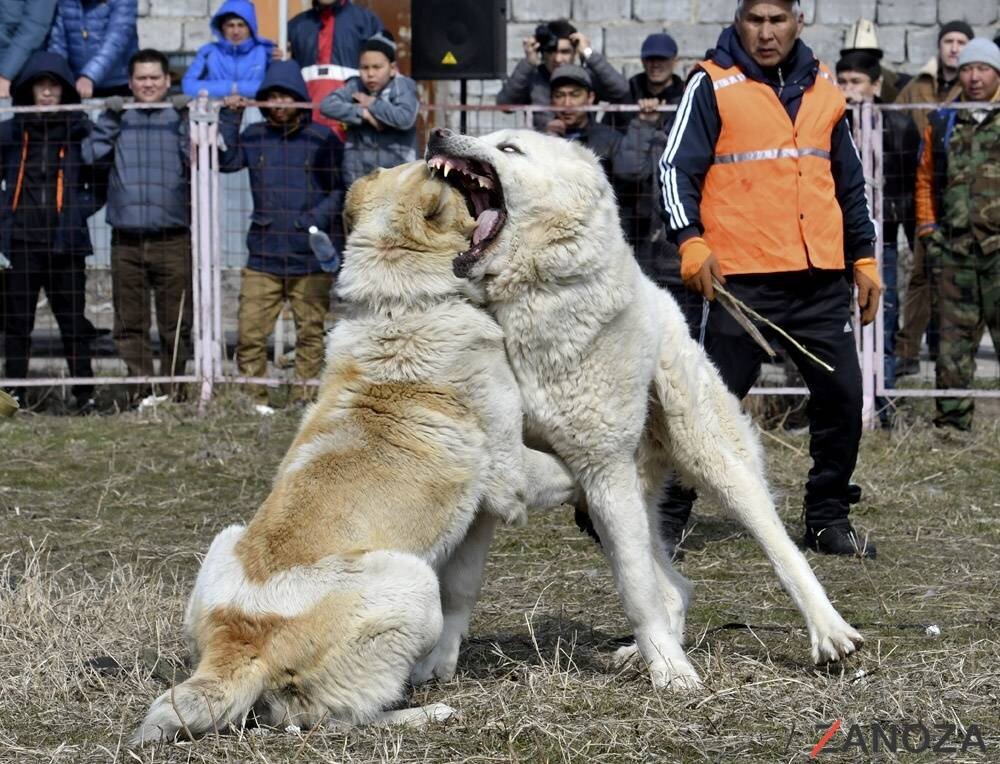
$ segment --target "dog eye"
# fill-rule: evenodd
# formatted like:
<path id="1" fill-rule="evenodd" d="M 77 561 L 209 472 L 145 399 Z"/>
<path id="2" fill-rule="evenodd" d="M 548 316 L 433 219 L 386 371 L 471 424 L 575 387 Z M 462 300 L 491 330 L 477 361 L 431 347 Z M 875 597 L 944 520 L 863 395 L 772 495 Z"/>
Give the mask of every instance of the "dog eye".
<path id="1" fill-rule="evenodd" d="M 523 152 L 516 146 L 512 144 L 500 144 L 497 148 L 501 151 L 506 153 L 510 153 L 519 154 L 523 155 Z"/>

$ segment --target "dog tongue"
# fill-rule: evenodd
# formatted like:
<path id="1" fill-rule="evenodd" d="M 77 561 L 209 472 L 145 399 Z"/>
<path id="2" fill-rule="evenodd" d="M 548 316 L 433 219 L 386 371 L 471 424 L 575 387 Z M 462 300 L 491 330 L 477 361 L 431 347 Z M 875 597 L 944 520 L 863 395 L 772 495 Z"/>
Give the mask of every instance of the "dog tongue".
<path id="1" fill-rule="evenodd" d="M 472 236 L 473 245 L 477 245 L 490 235 L 499 218 L 499 211 L 496 209 L 488 209 L 481 212 L 477 219 L 477 224 Z"/>

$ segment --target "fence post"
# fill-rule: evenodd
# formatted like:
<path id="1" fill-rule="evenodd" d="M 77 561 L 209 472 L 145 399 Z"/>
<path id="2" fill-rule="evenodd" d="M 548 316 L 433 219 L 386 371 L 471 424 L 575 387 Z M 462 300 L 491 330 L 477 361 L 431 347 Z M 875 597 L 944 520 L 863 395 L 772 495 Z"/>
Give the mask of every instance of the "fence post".
<path id="1" fill-rule="evenodd" d="M 199 410 L 203 411 L 212 397 L 217 364 L 216 317 L 217 288 L 212 274 L 215 270 L 217 225 L 213 218 L 214 206 L 212 176 L 213 166 L 217 161 L 216 134 L 218 111 L 206 96 L 193 100 L 190 112 L 190 124 L 193 148 L 192 167 L 192 223 L 195 309 L 196 359 L 195 366 L 200 388 Z"/>
<path id="2" fill-rule="evenodd" d="M 875 428 L 877 420 L 875 396 L 875 328 L 877 320 L 862 328 L 856 314 L 855 331 L 860 330 L 860 344 L 863 403 L 862 408 L 862 420 L 864 428 L 870 430 Z M 861 156 L 865 181 L 865 190 L 869 208 L 872 212 L 876 230 L 876 255 L 880 268 L 881 260 L 878 243 L 880 239 L 874 201 L 874 188 L 877 182 L 874 172 L 874 144 L 876 139 L 881 141 L 881 133 L 876 134 L 873 128 L 873 104 L 869 102 L 861 105 L 860 114 Z"/>

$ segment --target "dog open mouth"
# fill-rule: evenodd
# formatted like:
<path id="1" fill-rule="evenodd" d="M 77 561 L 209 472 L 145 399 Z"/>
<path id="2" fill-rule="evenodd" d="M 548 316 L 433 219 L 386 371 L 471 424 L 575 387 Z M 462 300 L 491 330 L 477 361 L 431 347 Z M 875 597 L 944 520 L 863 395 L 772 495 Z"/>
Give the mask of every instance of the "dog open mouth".
<path id="1" fill-rule="evenodd" d="M 446 181 L 464 195 L 471 215 L 476 219 L 476 226 L 473 232 L 470 248 L 456 257 L 454 263 L 454 271 L 457 276 L 464 278 L 472 267 L 486 252 L 499 235 L 507 220 L 501 184 L 494 167 L 476 160 L 452 157 L 441 154 L 435 154 L 427 159 L 427 165 L 433 172 L 441 174 Z"/>

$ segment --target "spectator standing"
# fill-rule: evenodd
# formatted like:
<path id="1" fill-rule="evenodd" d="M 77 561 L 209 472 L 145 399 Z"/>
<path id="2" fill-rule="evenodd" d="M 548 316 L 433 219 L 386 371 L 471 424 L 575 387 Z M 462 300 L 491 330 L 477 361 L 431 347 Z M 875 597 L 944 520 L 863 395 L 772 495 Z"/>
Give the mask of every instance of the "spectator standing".
<path id="1" fill-rule="evenodd" d="M 846 31 L 844 42 L 845 46 L 840 52 L 841 59 L 857 52 L 866 53 L 876 58 L 879 68 L 879 79 L 880 83 L 877 95 L 883 103 L 893 103 L 901 91 L 912 79 L 910 75 L 895 72 L 887 68 L 881 63 L 885 52 L 880 48 L 877 35 L 877 27 L 873 21 L 861 17 Z"/>
<path id="2" fill-rule="evenodd" d="M 347 0 L 313 0 L 311 9 L 297 15 L 288 22 L 288 38 L 291 57 L 300 65 L 312 103 L 319 104 L 330 93 L 341 87 L 351 78 L 358 76 L 357 66 L 364 41 L 385 30 L 380 18 L 369 9 L 358 6 Z M 331 127 L 342 140 L 347 136 L 342 123 L 324 117 L 317 108 L 313 113 L 313 121 Z"/>
<path id="3" fill-rule="evenodd" d="M 925 130 L 918 176 L 916 197 L 918 232 L 925 242 L 931 269 L 932 288 L 939 305 L 941 336 L 936 368 L 937 387 L 959 389 L 971 387 L 975 365 L 975 356 L 984 325 L 988 327 L 1000 358 L 1000 169 L 1000 107 L 970 110 L 945 107 L 933 113 Z M 962 51 L 958 65 L 963 101 L 1000 103 L 1000 47 L 985 38 L 974 38 Z M 937 398 L 936 426 L 970 430 L 974 410 L 973 399 Z"/>
<path id="4" fill-rule="evenodd" d="M 83 160 L 89 164 L 110 166 L 106 218 L 112 229 L 111 263 L 114 313 L 114 336 L 119 353 L 131 376 L 154 376 L 154 353 L 149 334 L 153 292 L 160 345 L 159 376 L 183 375 L 191 355 L 192 291 L 189 170 L 190 142 L 185 96 L 174 96 L 171 109 L 125 109 L 122 97 L 109 97 L 93 131 L 83 144 Z M 129 63 L 130 88 L 138 105 L 165 101 L 171 84 L 167 57 L 157 50 L 145 49 L 135 54 Z"/>
<path id="5" fill-rule="evenodd" d="M 654 33 L 646 37 L 641 47 L 640 53 L 643 71 L 628 79 L 629 95 L 627 102 L 646 106 L 675 105 L 680 103 L 684 90 L 684 81 L 674 73 L 677 61 L 678 48 L 674 39 L 667 33 Z M 608 112 L 603 121 L 623 131 L 627 130 L 634 116 L 633 112 Z M 656 128 L 669 130 L 673 117 L 673 113 L 661 113 L 655 124 Z"/>
<path id="6" fill-rule="evenodd" d="M 92 327 L 84 317 L 85 295 L 84 258 L 93 253 L 86 219 L 98 209 L 90 186 L 90 178 L 81 163 L 81 143 L 89 133 L 90 123 L 82 112 L 20 113 L 0 124 L 0 172 L 4 187 L 0 209 L 0 249 L 12 262 L 4 277 L 5 377 L 26 378 L 38 297 L 43 289 L 57 321 L 71 377 L 93 378 L 91 359 Z M 14 106 L 46 106 L 81 103 L 66 60 L 51 52 L 32 53 L 12 89 Z M 95 411 L 94 385 L 83 383 L 71 387 L 78 413 Z"/>
<path id="7" fill-rule="evenodd" d="M 266 121 L 252 124 L 239 133 L 241 98 L 228 96 L 219 127 L 227 148 L 220 153 L 220 168 L 224 173 L 248 169 L 254 206 L 247 241 L 249 260 L 243 270 L 239 301 L 237 361 L 241 375 L 260 378 L 267 374 L 267 341 L 285 301 L 290 302 L 296 329 L 295 374 L 300 382 L 318 377 L 323 361 L 324 320 L 329 308 L 333 275 L 323 271 L 309 244 L 309 230 L 312 225 L 329 234 L 339 250 L 342 246 L 341 215 L 344 191 L 340 175 L 343 149 L 340 140 L 327 127 L 311 123 L 310 111 L 288 106 L 309 99 L 299 67 L 294 61 L 273 62 L 255 99 L 268 102 L 261 110 Z M 254 385 L 251 389 L 258 413 L 271 414 L 266 387 Z M 292 403 L 306 403 L 314 394 L 304 385 L 296 384 L 289 397 Z"/>
<path id="8" fill-rule="evenodd" d="M 272 41 L 259 37 L 255 6 L 248 0 L 226 0 L 212 18 L 210 24 L 215 40 L 202 46 L 182 79 L 183 92 L 194 99 L 203 89 L 211 98 L 224 98 L 231 95 L 240 95 L 251 99 L 259 89 L 276 45 Z"/>
<path id="9" fill-rule="evenodd" d="M 765 353 L 714 299 L 713 277 L 724 284 L 731 293 L 779 326 L 835 369 L 829 372 L 765 328 L 762 333 L 784 345 L 809 387 L 810 451 L 813 461 L 805 493 L 806 546 L 827 554 L 876 556 L 874 546 L 858 537 L 849 520 L 849 504 L 856 499 L 850 486 L 861 435 L 861 379 L 851 322 L 851 292 L 846 274 L 854 277 L 864 324 L 876 315 L 880 288 L 874 253 L 875 231 L 866 199 L 862 167 L 845 118 L 845 103 L 832 75 L 799 38 L 805 22 L 799 3 L 791 0 L 741 0 L 732 26 L 724 30 L 716 47 L 691 77 L 661 163 L 667 225 L 680 244 L 682 278 L 688 286 L 711 301 L 705 329 L 705 349 L 732 393 L 742 399 L 758 375 Z M 665 542 L 676 544 L 688 519 L 695 493 L 672 484 L 660 513 Z"/>
<path id="10" fill-rule="evenodd" d="M 551 103 L 551 76 L 557 67 L 573 63 L 578 57 L 582 67 L 586 69 L 591 79 L 595 99 L 616 103 L 625 101 L 629 95 L 628 81 L 597 51 L 593 50 L 589 39 L 567 21 L 561 19 L 538 26 L 532 36 L 524 39 L 523 46 L 525 56 L 517 65 L 497 95 L 497 104 L 528 105 L 547 105 Z M 532 119 L 535 129 L 545 132 L 553 116 L 552 112 L 534 112 Z"/>
<path id="11" fill-rule="evenodd" d="M 929 284 L 929 265 L 925 259 L 923 241 L 918 241 L 913 252 L 912 271 L 903 302 L 903 325 L 896 339 L 897 375 L 913 374 L 919 370 L 919 356 L 922 337 L 926 331 L 931 358 L 935 358 L 938 350 L 937 318 L 934 314 Z M 897 98 L 897 103 L 904 104 L 943 103 L 954 100 L 961 94 L 961 86 L 958 80 L 958 59 L 963 48 L 975 36 L 971 26 L 963 21 L 951 21 L 940 27 L 938 39 L 938 53 L 904 89 Z M 914 109 L 909 112 L 922 136 L 926 128 L 930 111 L 926 109 Z"/>
<path id="12" fill-rule="evenodd" d="M 9 98 L 11 85 L 32 53 L 43 48 L 51 27 L 55 10 L 56 0 L 0 0 L 0 98 L 4 99 Z"/>
<path id="13" fill-rule="evenodd" d="M 911 247 L 915 242 L 915 217 L 914 192 L 920 136 L 912 119 L 905 112 L 888 110 L 882 112 L 883 168 L 883 257 L 882 261 L 884 346 L 884 371 L 885 387 L 895 387 L 894 337 L 898 327 L 897 267 L 899 230 L 902 226 Z M 884 103 L 879 96 L 882 72 L 878 58 L 867 50 L 855 49 L 846 52 L 836 65 L 837 81 L 849 104 Z M 890 426 L 893 418 L 887 401 L 878 401 L 883 425 Z M 848 123 L 853 125 L 853 110 L 847 111 Z"/>
<path id="14" fill-rule="evenodd" d="M 101 98 L 115 95 L 128 96 L 128 62 L 138 49 L 137 24 L 137 0 L 58 0 L 55 17 L 49 39 L 49 50 L 66 58 L 75 78 L 76 89 L 82 98 Z"/>
<path id="15" fill-rule="evenodd" d="M 399 73 L 396 63 L 396 45 L 389 32 L 382 32 L 363 42 L 359 62 L 359 76 L 350 78 L 344 86 L 325 97 L 320 108 L 323 115 L 347 125 L 343 169 L 344 183 L 348 187 L 356 180 L 377 168 L 388 168 L 417 159 L 416 123 L 419 107 L 416 82 Z"/>

